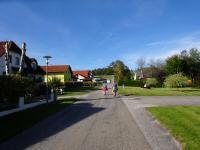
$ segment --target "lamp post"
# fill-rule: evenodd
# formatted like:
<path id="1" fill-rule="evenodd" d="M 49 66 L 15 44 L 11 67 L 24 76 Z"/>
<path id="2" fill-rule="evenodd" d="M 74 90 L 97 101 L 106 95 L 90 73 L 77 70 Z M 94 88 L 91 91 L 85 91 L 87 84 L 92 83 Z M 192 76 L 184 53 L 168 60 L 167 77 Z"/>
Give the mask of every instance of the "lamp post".
<path id="1" fill-rule="evenodd" d="M 46 84 L 47 90 L 46 88 L 47 92 L 46 90 L 47 97 L 46 99 L 47 101 L 48 104 L 48 69 L 49 59 L 53 57 L 50 56 L 44 56 L 42 57 L 46 59 Z"/>

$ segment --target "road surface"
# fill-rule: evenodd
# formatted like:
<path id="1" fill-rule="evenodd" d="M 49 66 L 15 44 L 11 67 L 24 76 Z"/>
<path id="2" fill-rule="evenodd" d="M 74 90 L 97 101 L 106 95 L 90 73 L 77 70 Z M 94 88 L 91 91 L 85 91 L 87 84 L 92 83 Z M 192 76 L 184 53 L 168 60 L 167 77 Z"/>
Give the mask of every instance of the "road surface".
<path id="1" fill-rule="evenodd" d="M 11 150 L 31 149 L 36 150 L 36 149 L 41 150 L 148 150 L 152 149 L 150 145 L 141 131 L 133 117 L 121 99 L 122 98 L 113 98 L 112 94 L 104 96 L 100 91 L 95 91 L 90 94 L 86 97 L 82 99 L 78 102 L 53 116 L 52 116 L 37 124 L 31 128 L 20 134 L 8 141 L 0 145 L 0 149 Z"/>

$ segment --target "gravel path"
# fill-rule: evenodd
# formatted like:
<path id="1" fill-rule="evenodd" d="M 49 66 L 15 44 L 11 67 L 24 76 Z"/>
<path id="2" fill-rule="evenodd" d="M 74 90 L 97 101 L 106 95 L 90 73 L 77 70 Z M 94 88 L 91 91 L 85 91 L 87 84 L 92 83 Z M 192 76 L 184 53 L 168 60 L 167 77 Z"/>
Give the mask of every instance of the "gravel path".
<path id="1" fill-rule="evenodd" d="M 150 150 L 151 148 L 136 122 L 127 108 L 120 98 L 115 98 L 111 95 L 103 96 L 100 91 L 96 91 L 91 93 L 83 98 L 80 101 L 69 107 L 63 111 L 58 113 L 39 123 L 30 129 L 17 136 L 6 142 L 0 145 L 0 149 L 10 150 L 9 149 L 15 150 L 18 149 L 20 150 L 22 149 L 63 150 Z"/>

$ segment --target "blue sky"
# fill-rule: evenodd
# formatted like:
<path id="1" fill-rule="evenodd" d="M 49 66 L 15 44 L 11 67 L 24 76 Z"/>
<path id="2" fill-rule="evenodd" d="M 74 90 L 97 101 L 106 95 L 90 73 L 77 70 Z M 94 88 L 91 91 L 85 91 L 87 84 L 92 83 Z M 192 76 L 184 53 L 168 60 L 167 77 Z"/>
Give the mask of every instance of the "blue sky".
<path id="1" fill-rule="evenodd" d="M 0 7 L 1 12 L 0 19 L 0 40 L 14 40 L 19 46 L 24 40 L 27 44 L 27 52 L 30 57 L 35 57 L 42 66 L 44 64 L 43 55 L 52 55 L 51 64 L 70 64 L 73 69 L 90 69 L 107 66 L 112 60 L 121 59 L 132 69 L 136 67 L 135 61 L 141 57 L 145 58 L 147 61 L 152 58 L 156 59 L 161 58 L 163 59 L 184 49 L 194 48 L 200 48 L 200 1 L 196 0 L 118 0 L 29 0 L 0 0 Z"/>

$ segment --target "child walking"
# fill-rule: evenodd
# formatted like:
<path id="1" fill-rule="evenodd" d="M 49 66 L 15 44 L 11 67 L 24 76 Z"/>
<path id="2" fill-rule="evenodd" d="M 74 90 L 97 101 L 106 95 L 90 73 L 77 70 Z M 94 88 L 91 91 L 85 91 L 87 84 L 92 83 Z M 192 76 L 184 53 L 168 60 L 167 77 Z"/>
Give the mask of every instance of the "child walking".
<path id="1" fill-rule="evenodd" d="M 113 84 L 113 88 L 112 86 L 113 90 L 114 96 L 117 96 L 118 88 L 118 86 L 116 82 L 114 82 Z"/>
<path id="2" fill-rule="evenodd" d="M 108 90 L 107 83 L 105 82 L 104 81 L 102 89 L 104 93 L 105 96 L 106 94 L 106 93 Z"/>

